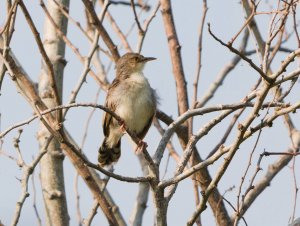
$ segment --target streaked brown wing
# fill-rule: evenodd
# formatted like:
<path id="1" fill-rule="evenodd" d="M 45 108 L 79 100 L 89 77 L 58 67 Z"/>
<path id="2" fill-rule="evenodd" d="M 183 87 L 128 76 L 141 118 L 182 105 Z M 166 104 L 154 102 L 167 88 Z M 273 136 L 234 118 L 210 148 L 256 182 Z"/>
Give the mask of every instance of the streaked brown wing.
<path id="1" fill-rule="evenodd" d="M 110 101 L 111 92 L 112 93 L 113 93 L 116 86 L 120 83 L 118 79 L 114 79 L 108 90 L 108 91 L 105 103 L 105 107 L 108 107 L 111 111 L 115 111 L 116 109 L 116 104 L 112 101 Z M 113 118 L 110 114 L 105 112 L 104 115 L 102 124 L 103 126 L 103 132 L 106 137 L 110 136 L 109 135 L 109 128 Z"/>
<path id="2" fill-rule="evenodd" d="M 110 114 L 106 113 L 105 114 L 103 120 L 103 132 L 106 138 L 107 137 L 109 136 L 109 126 L 111 122 L 112 118 L 112 116 Z"/>

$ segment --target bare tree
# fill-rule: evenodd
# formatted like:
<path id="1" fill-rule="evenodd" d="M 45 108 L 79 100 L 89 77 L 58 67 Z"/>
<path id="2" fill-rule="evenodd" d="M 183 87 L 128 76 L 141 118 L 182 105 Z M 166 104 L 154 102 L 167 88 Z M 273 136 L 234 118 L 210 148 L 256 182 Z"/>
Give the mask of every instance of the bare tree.
<path id="1" fill-rule="evenodd" d="M 42 5 L 46 15 L 47 15 L 45 22 L 43 36 L 43 45 L 45 53 L 45 58 L 42 65 L 41 73 L 39 79 L 38 89 L 39 95 L 49 109 L 62 104 L 62 98 L 63 78 L 64 68 L 66 61 L 64 58 L 65 54 L 65 43 L 60 37 L 57 28 L 65 36 L 67 32 L 67 19 L 61 14 L 58 6 L 53 1 L 49 1 L 47 8 L 43 5 Z M 59 141 L 53 139 L 49 144 L 47 153 L 41 160 L 41 168 L 40 172 L 41 176 L 41 182 L 47 218 L 46 225 L 69 225 L 69 219 L 67 207 L 64 182 L 63 163 L 64 156 L 60 147 Z M 51 134 L 41 122 L 41 127 L 38 133 L 38 138 L 40 147 L 44 147 L 44 143 Z M 62 112 L 61 110 L 54 113 L 56 119 L 60 124 L 62 121 Z M 57 1 L 57 4 L 61 4 L 64 8 L 69 6 L 69 1 Z"/>
<path id="2" fill-rule="evenodd" d="M 0 44 L 0 84 L 3 102 L 0 117 L 0 160 L 7 164 L 10 158 L 16 164 L 7 166 L 15 173 L 18 167 L 22 168 L 19 187 L 7 185 L 0 196 L 4 200 L 8 189 L 21 190 L 21 195 L 12 194 L 16 200 L 14 213 L 0 212 L 0 225 L 26 223 L 34 224 L 25 214 L 33 209 L 39 225 L 74 225 L 90 225 L 98 220 L 113 225 L 149 225 L 164 226 L 183 218 L 180 213 L 192 209 L 184 221 L 186 225 L 205 225 L 214 223 L 220 226 L 250 224 L 247 218 L 250 209 L 254 209 L 258 217 L 266 210 L 252 205 L 266 195 L 265 191 L 277 177 L 292 194 L 284 194 L 286 199 L 292 200 L 285 212 L 285 224 L 297 224 L 298 183 L 299 177 L 297 167 L 300 144 L 300 133 L 296 126 L 299 121 L 297 111 L 300 107 L 298 88 L 300 45 L 297 16 L 299 1 L 293 0 L 269 2 L 242 0 L 240 5 L 234 5 L 240 12 L 239 17 L 223 10 L 222 15 L 208 14 L 217 5 L 205 0 L 197 2 L 199 9 L 194 9 L 199 19 L 188 26 L 198 29 L 198 36 L 191 35 L 179 21 L 182 10 L 176 4 L 182 4 L 187 9 L 190 3 L 178 3 L 168 0 L 152 1 L 138 1 L 84 0 L 73 3 L 66 0 L 53 0 L 34 2 L 7 0 L 1 9 L 3 16 Z M 156 83 L 161 99 L 154 120 L 153 127 L 145 139 L 148 145 L 142 145 L 138 135 L 128 130 L 121 117 L 102 104 L 114 72 L 113 68 L 120 57 L 127 52 L 161 54 L 156 67 L 146 71 L 160 76 L 149 78 L 150 82 Z M 125 155 L 116 166 L 102 168 L 97 161 L 97 153 L 102 137 L 100 123 L 102 113 L 109 114 L 123 126 L 134 147 L 125 142 L 125 148 L 134 150 L 140 165 L 127 162 L 134 162 L 134 152 Z M 20 113 L 22 121 L 7 121 L 8 107 L 13 101 L 5 93 L 18 91 L 34 115 L 27 118 L 18 103 L 14 104 L 14 114 Z M 28 60 L 40 69 L 39 78 L 35 78 L 34 66 L 28 68 L 18 48 L 18 42 L 31 47 L 34 53 L 27 53 Z M 170 214 L 173 199 L 181 195 L 181 201 L 190 196 L 195 203 L 177 203 L 178 214 Z M 237 23 L 232 27 L 221 30 L 227 15 L 232 16 Z M 32 37 L 28 45 L 17 31 L 21 28 Z M 183 193 L 179 192 L 181 184 L 191 179 L 192 185 Z M 196 59 L 183 52 L 181 44 L 191 48 Z M 233 58 L 222 68 L 219 62 L 228 56 Z M 289 168 L 290 179 L 277 176 Z M 152 218 L 144 217 L 150 204 L 153 214 Z M 40 189 L 36 189 L 34 177 L 39 174 Z M 130 216 L 124 215 L 123 208 L 127 209 L 133 205 Z M 177 112 L 172 112 L 168 105 L 176 102 Z M 73 182 L 69 172 L 75 173 L 74 189 L 69 185 Z M 33 207 L 25 205 L 32 193 Z M 11 177 L 0 172 L 1 182 Z M 274 213 L 273 226 L 282 212 Z M 228 7 L 231 3 L 219 2 L 218 6 Z M 130 199 L 132 203 L 124 203 L 117 199 Z M 270 188 L 275 195 L 274 188 L 281 188 L 277 183 Z M 40 20 L 42 15 L 45 19 L 42 31 Z M 128 186 L 134 186 L 136 193 L 132 193 Z M 13 84 L 15 88 L 6 89 L 7 84 Z M 191 9 L 191 15 L 186 15 L 186 20 L 193 18 Z M 220 71 L 216 76 L 212 75 L 220 67 Z M 204 215 L 211 210 L 211 218 Z M 30 7 L 39 7 L 39 13 Z M 213 45 L 216 52 L 207 49 Z M 191 76 L 193 66 L 195 77 Z M 167 73 L 167 80 L 161 73 Z M 66 161 L 74 167 L 66 166 Z M 148 205 L 149 194 L 152 198 Z M 210 63 L 205 59 L 214 59 Z M 158 84 L 166 80 L 167 84 Z M 38 143 L 38 150 L 33 143 Z M 274 200 L 269 200 L 271 206 Z"/>

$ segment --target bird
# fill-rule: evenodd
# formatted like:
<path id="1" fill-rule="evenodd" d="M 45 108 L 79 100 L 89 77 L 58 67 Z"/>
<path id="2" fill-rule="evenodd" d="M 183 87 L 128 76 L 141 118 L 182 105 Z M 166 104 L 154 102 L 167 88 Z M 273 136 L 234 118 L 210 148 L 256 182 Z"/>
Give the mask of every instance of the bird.
<path id="1" fill-rule="evenodd" d="M 105 102 L 105 106 L 122 118 L 122 123 L 126 129 L 136 134 L 138 138 L 142 141 L 151 126 L 156 110 L 158 98 L 155 90 L 151 88 L 148 79 L 144 76 L 143 71 L 145 64 L 150 61 L 157 59 L 153 57 L 145 57 L 137 53 L 127 53 L 118 59 L 116 66 L 116 76 L 110 86 L 109 86 Z M 111 115 L 105 111 L 103 118 L 102 126 L 103 126 L 104 139 L 98 153 L 98 162 L 101 167 L 108 166 L 118 161 L 121 155 L 121 139 L 124 133 L 123 126 Z"/>

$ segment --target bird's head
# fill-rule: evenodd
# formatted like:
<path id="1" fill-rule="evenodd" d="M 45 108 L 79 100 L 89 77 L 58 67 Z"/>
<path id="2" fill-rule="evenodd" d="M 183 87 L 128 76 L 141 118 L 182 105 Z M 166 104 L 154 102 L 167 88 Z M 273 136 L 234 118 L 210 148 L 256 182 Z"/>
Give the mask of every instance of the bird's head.
<path id="1" fill-rule="evenodd" d="M 145 57 L 137 53 L 127 53 L 121 57 L 118 61 L 116 65 L 117 74 L 121 75 L 121 74 L 125 75 L 125 74 L 129 75 L 133 73 L 140 72 L 142 71 L 146 63 L 149 61 L 155 60 L 157 58 L 151 57 Z"/>

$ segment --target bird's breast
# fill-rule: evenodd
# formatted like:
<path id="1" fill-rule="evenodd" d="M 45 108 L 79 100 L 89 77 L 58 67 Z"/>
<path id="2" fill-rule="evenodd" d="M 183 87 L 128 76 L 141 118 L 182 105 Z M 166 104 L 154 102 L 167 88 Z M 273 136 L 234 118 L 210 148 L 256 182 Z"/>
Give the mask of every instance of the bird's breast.
<path id="1" fill-rule="evenodd" d="M 116 113 L 124 120 L 127 127 L 132 131 L 138 133 L 142 131 L 147 124 L 150 119 L 153 115 L 155 110 L 155 101 L 153 98 L 152 90 L 147 80 L 144 76 L 138 75 L 132 75 L 124 84 L 123 90 L 127 90 L 121 96 L 118 105 L 116 109 Z"/>

